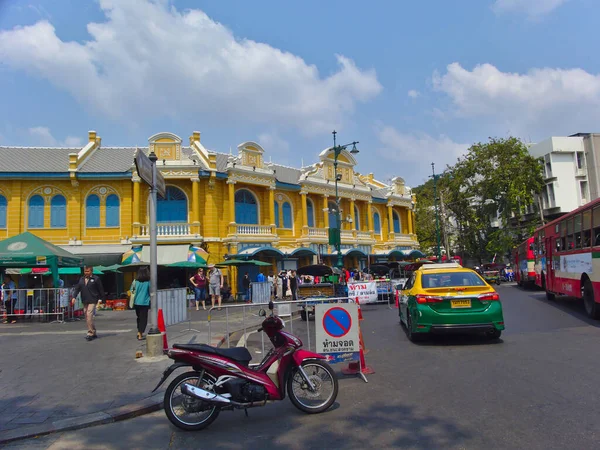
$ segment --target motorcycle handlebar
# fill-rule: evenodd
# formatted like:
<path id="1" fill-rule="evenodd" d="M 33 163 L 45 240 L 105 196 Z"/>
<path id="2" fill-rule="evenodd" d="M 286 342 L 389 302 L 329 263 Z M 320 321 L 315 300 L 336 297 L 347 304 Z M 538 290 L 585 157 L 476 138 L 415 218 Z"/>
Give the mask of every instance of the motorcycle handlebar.
<path id="1" fill-rule="evenodd" d="M 262 327 L 258 329 L 257 332 L 262 332 L 263 330 L 263 328 Z"/>

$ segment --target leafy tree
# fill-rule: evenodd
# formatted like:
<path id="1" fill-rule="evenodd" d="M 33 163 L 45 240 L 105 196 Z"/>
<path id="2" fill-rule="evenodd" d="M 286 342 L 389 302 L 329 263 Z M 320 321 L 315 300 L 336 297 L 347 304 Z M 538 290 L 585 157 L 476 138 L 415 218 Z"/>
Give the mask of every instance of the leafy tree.
<path id="1" fill-rule="evenodd" d="M 525 238 L 539 223 L 539 217 L 536 211 L 536 195 L 544 187 L 541 163 L 527 152 L 527 147 L 519 139 L 511 137 L 506 139 L 492 138 L 486 143 L 477 143 L 470 147 L 466 155 L 446 171 L 449 191 L 451 200 L 447 206 L 454 214 L 461 230 L 461 239 L 464 239 L 466 250 L 473 255 L 478 255 L 480 260 L 487 259 L 493 254 L 504 255 Z"/>

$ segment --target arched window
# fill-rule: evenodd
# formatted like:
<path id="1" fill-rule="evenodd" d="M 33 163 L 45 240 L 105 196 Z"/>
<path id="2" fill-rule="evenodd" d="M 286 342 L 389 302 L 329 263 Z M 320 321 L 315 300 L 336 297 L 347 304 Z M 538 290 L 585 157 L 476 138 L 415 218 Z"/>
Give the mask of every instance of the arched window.
<path id="1" fill-rule="evenodd" d="M 100 227 L 100 200 L 98 196 L 94 194 L 87 196 L 86 203 L 86 227 Z"/>
<path id="2" fill-rule="evenodd" d="M 328 211 L 329 221 L 329 227 L 332 228 L 336 228 L 337 226 L 337 222 L 336 213 L 337 207 L 335 203 L 330 201 L 329 203 L 328 201 L 328 205 L 329 213 Z"/>
<path id="3" fill-rule="evenodd" d="M 64 196 L 60 195 L 55 195 L 51 200 L 51 228 L 66 228 L 66 200 Z"/>
<path id="4" fill-rule="evenodd" d="M 165 198 L 158 197 L 157 202 L 157 222 L 162 223 L 188 223 L 188 212 L 187 199 L 183 191 L 174 186 L 167 186 Z"/>
<path id="5" fill-rule="evenodd" d="M 110 194 L 106 199 L 106 227 L 118 227 L 120 223 L 120 202 L 118 196 L 114 194 Z"/>
<path id="6" fill-rule="evenodd" d="M 44 228 L 44 201 L 41 195 L 34 195 L 29 199 L 28 224 L 28 228 Z"/>
<path id="7" fill-rule="evenodd" d="M 379 213 L 375 212 L 373 217 L 374 233 L 377 234 L 381 234 L 381 222 Z"/>
<path id="8" fill-rule="evenodd" d="M 307 206 L 308 226 L 311 227 L 315 227 L 314 204 L 313 206 L 313 201 L 307 198 Z"/>
<path id="9" fill-rule="evenodd" d="M 0 196 L 0 228 L 6 228 L 7 207 L 7 201 L 5 197 L 1 195 Z"/>
<path id="10" fill-rule="evenodd" d="M 244 189 L 236 191 L 235 198 L 235 221 L 239 224 L 258 224 L 258 209 L 256 200 L 252 193 Z"/>
<path id="11" fill-rule="evenodd" d="M 292 227 L 292 211 L 291 206 L 289 202 L 285 202 L 282 207 L 283 217 L 283 227 L 287 229 L 291 229 Z"/>
<path id="12" fill-rule="evenodd" d="M 397 212 L 394 211 L 393 214 L 393 229 L 394 233 L 400 234 L 401 232 L 401 225 L 400 218 Z"/>
<path id="13" fill-rule="evenodd" d="M 355 223 L 355 230 L 360 230 L 360 218 L 359 211 L 356 205 L 354 207 L 354 212 L 355 220 L 354 225 Z"/>
<path id="14" fill-rule="evenodd" d="M 275 201 L 274 206 L 275 224 L 278 229 L 280 225 L 279 210 L 279 203 Z"/>

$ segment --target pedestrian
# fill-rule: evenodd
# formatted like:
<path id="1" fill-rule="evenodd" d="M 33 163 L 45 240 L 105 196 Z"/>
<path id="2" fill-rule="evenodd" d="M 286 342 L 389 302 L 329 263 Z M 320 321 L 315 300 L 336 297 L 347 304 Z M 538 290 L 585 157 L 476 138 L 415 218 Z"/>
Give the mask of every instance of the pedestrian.
<path id="1" fill-rule="evenodd" d="M 297 276 L 296 271 L 292 271 L 291 274 L 290 281 L 290 285 L 292 300 L 298 300 L 297 296 L 299 280 Z"/>
<path id="2" fill-rule="evenodd" d="M 86 337 L 86 341 L 91 341 L 97 338 L 96 330 L 94 321 L 94 317 L 97 303 L 105 299 L 105 294 L 102 283 L 99 277 L 93 274 L 93 266 L 84 266 L 84 276 L 80 277 L 78 282 L 73 289 L 71 304 L 74 305 L 76 301 L 76 297 L 81 293 L 81 299 L 83 304 L 86 317 L 86 321 L 88 329 Z"/>
<path id="3" fill-rule="evenodd" d="M 270 272 L 267 278 L 269 284 L 270 290 L 270 296 L 272 299 L 275 295 L 274 289 L 275 283 L 274 277 L 272 273 Z"/>
<path id="4" fill-rule="evenodd" d="M 4 275 L 4 282 L 2 285 L 2 290 L 4 302 L 6 313 L 6 318 L 2 323 L 9 323 L 13 324 L 17 322 L 16 321 L 14 315 L 14 309 L 17 302 L 17 295 L 16 286 L 10 275 Z"/>
<path id="5" fill-rule="evenodd" d="M 206 297 L 206 287 L 207 281 L 206 277 L 204 273 L 204 269 L 198 267 L 197 272 L 194 276 L 190 278 L 190 281 L 194 287 L 195 300 L 196 310 L 199 311 L 199 303 L 202 302 L 202 306 L 205 311 L 206 309 L 205 303 Z"/>
<path id="6" fill-rule="evenodd" d="M 286 271 L 284 270 L 283 269 L 280 276 L 282 280 L 282 298 L 287 296 L 288 288 L 288 275 Z"/>
<path id="7" fill-rule="evenodd" d="M 243 278 L 242 283 L 243 290 L 244 294 L 244 299 L 246 303 L 250 303 L 250 288 L 251 282 L 248 271 L 246 272 Z"/>
<path id="8" fill-rule="evenodd" d="M 132 283 L 130 289 L 131 292 L 134 297 L 134 306 L 137 318 L 137 339 L 141 340 L 145 339 L 143 335 L 146 329 L 148 321 L 148 315 L 150 307 L 150 271 L 147 266 L 143 266 L 138 270 L 136 279 Z"/>
<path id="9" fill-rule="evenodd" d="M 218 304 L 218 310 L 221 310 L 221 290 L 223 287 L 223 276 L 220 270 L 216 268 L 214 264 L 209 264 L 209 293 L 211 297 L 211 302 L 213 309 L 215 305 L 216 300 Z"/>
<path id="10" fill-rule="evenodd" d="M 276 278 L 276 293 L 275 298 L 280 300 L 283 296 L 283 280 L 281 272 Z"/>

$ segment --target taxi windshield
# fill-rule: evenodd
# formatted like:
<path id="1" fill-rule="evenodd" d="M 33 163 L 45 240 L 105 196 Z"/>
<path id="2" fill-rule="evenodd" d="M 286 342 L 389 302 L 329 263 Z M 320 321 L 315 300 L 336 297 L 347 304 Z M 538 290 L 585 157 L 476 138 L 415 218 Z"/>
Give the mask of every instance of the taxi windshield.
<path id="1" fill-rule="evenodd" d="M 455 273 L 446 273 L 424 274 L 422 276 L 422 284 L 423 288 L 447 287 L 460 286 L 485 286 L 485 282 L 476 274 L 472 272 L 459 272 Z"/>

